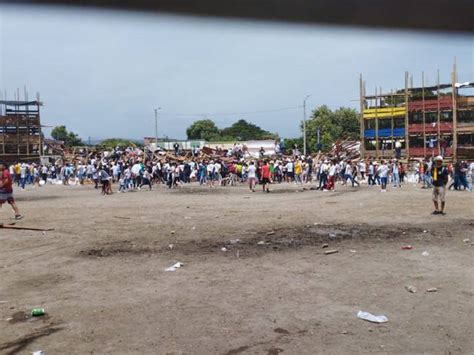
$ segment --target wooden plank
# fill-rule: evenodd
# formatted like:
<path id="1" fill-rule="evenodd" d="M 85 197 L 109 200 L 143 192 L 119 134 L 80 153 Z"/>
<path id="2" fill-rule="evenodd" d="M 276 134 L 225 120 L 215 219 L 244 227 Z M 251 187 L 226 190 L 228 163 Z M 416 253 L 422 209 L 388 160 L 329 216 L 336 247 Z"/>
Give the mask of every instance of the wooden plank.
<path id="1" fill-rule="evenodd" d="M 43 228 L 29 227 L 25 227 L 13 225 L 6 225 L 2 223 L 0 223 L 0 229 L 11 229 L 20 230 L 39 231 L 52 231 L 55 229 L 53 228 Z"/>

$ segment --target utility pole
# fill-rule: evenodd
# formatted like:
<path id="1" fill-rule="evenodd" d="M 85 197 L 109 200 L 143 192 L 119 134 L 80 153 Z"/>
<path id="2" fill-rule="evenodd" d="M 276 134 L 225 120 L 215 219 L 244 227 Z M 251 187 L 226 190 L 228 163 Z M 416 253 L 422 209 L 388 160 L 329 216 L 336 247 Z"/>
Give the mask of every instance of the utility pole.
<path id="1" fill-rule="evenodd" d="M 159 108 L 155 109 L 155 134 L 156 150 L 158 147 L 158 110 L 162 109 L 161 108 L 160 106 Z"/>
<path id="2" fill-rule="evenodd" d="M 317 148 L 319 154 L 321 151 L 320 135 L 320 127 L 318 127 L 317 130 Z"/>
<path id="3" fill-rule="evenodd" d="M 306 101 L 310 96 L 311 95 L 307 95 L 303 102 L 304 119 L 303 122 L 303 155 L 306 156 L 306 150 L 307 152 L 306 146 L 307 148 L 306 128 Z"/>

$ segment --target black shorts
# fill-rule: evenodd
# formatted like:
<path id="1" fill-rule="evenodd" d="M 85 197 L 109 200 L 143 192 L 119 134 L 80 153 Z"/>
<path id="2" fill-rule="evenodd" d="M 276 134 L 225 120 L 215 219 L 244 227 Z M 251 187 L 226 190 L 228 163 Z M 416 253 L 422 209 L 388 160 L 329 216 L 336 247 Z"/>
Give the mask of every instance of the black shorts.
<path id="1" fill-rule="evenodd" d="M 270 182 L 269 178 L 262 178 L 261 180 L 261 184 L 269 184 Z"/>

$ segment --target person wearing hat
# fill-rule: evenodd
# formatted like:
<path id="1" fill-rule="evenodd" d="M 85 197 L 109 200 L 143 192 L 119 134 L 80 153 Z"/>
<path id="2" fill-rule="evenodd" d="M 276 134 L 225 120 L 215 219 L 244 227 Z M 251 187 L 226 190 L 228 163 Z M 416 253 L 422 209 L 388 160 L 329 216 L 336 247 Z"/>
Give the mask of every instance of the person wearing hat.
<path id="1" fill-rule="evenodd" d="M 434 158 L 434 162 L 431 173 L 433 187 L 433 201 L 435 209 L 432 214 L 437 215 L 439 214 L 444 215 L 446 186 L 448 181 L 449 174 L 447 169 L 443 165 L 443 156 L 438 156 Z M 441 205 L 441 209 L 439 208 Z"/>

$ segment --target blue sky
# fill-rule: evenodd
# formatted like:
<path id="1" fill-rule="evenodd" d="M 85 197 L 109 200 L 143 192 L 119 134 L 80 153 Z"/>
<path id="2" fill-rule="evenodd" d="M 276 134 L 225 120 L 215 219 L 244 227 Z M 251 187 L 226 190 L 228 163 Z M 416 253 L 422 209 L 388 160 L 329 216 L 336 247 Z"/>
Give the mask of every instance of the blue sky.
<path id="1" fill-rule="evenodd" d="M 301 108 L 256 114 L 251 112 L 272 110 L 301 106 L 305 95 L 311 95 L 307 102 L 308 111 L 319 105 L 358 107 L 358 77 L 361 72 L 366 80 L 368 93 L 374 91 L 376 86 L 387 90 L 403 87 L 405 70 L 413 74 L 415 85 L 421 84 L 421 70 L 425 71 L 428 84 L 436 84 L 436 70 L 440 69 L 442 82 L 449 82 L 453 59 L 457 57 L 460 81 L 474 81 L 474 36 L 417 33 L 394 31 L 373 31 L 349 28 L 275 24 L 131 13 L 58 9 L 21 8 L 0 6 L 0 90 L 7 90 L 10 99 L 16 89 L 26 86 L 31 96 L 38 90 L 45 104 L 42 117 L 43 123 L 51 126 L 63 124 L 84 138 L 126 137 L 137 138 L 154 134 L 154 107 L 161 107 L 159 118 L 159 136 L 185 138 L 185 130 L 195 119 L 211 118 L 222 128 L 243 117 L 285 138 L 300 135 L 298 127 L 303 115 Z"/>

